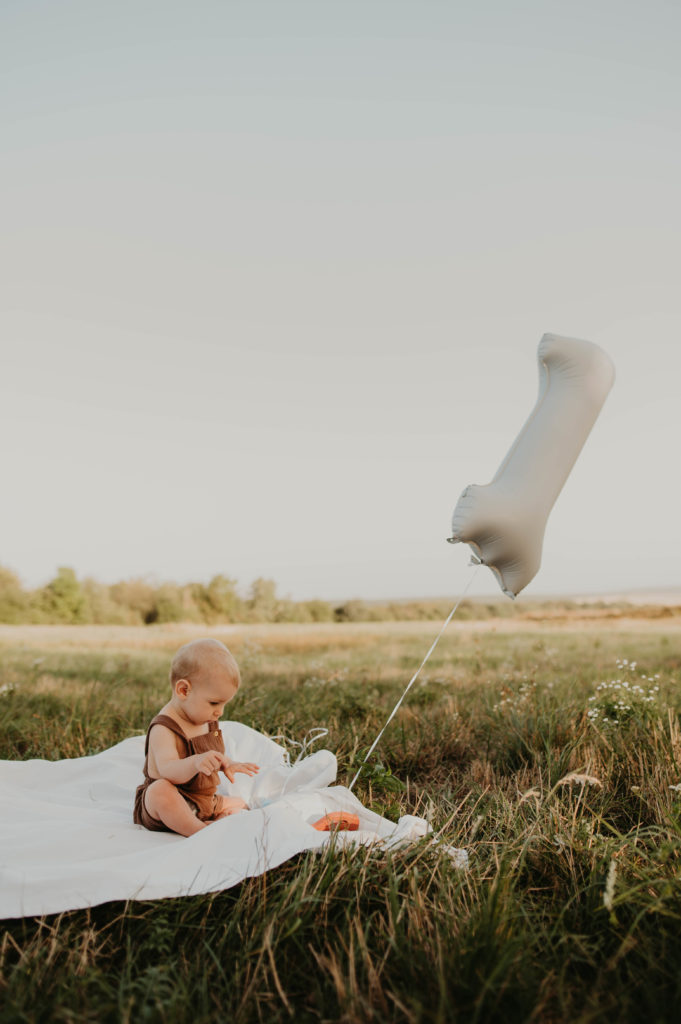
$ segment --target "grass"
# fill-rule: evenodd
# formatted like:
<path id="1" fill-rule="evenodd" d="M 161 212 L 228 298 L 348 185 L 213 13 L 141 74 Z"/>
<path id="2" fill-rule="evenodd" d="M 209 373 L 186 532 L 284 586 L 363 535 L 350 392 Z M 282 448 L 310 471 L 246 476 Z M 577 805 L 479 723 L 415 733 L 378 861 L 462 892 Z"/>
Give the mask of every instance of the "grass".
<path id="1" fill-rule="evenodd" d="M 681 791 L 681 638 L 678 623 L 631 621 L 611 625 L 473 624 L 447 632 L 356 786 L 359 799 L 391 818 L 410 812 L 428 817 L 449 843 L 470 850 L 471 871 L 459 873 L 444 854 L 425 843 L 385 856 L 362 849 L 300 855 L 276 870 L 218 894 L 166 901 L 117 903 L 39 919 L 8 920 L 0 928 L 0 1022 L 120 1022 L 401 1021 L 676 1021 L 681 995 Z M 8 627 L 1 629 L 0 758 L 71 757 L 94 753 L 144 728 L 166 697 L 168 656 L 192 631 L 175 628 Z M 348 782 L 437 631 L 432 623 L 231 628 L 223 634 L 241 664 L 245 684 L 229 715 L 268 733 L 300 740 L 317 724 L 330 729 L 324 743 L 338 754 L 341 781 Z"/>

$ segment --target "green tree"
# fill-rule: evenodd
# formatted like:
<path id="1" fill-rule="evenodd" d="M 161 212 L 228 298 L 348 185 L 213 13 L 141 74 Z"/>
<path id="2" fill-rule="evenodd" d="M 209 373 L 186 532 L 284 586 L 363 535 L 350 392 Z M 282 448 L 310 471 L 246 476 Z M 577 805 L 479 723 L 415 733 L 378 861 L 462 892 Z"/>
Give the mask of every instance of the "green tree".
<path id="1" fill-rule="evenodd" d="M 153 610 L 146 620 L 148 624 L 157 623 L 178 622 L 183 620 L 183 608 L 181 591 L 179 587 L 171 584 L 166 584 L 159 587 L 156 591 Z"/>
<path id="2" fill-rule="evenodd" d="M 109 592 L 113 601 L 131 614 L 131 621 L 142 623 L 155 621 L 152 617 L 155 613 L 155 588 L 148 580 L 140 578 L 134 578 L 111 585 Z"/>
<path id="3" fill-rule="evenodd" d="M 194 597 L 199 609 L 201 617 L 206 623 L 223 622 L 236 622 L 242 617 L 244 609 L 244 603 L 236 591 L 237 581 L 221 574 L 216 574 L 207 585 L 201 584 L 194 584 Z"/>
<path id="4" fill-rule="evenodd" d="M 330 604 L 326 601 L 318 599 L 312 599 L 302 603 L 302 607 L 306 614 L 306 618 L 314 622 L 331 622 L 334 618 L 334 611 Z"/>
<path id="5" fill-rule="evenodd" d="M 275 620 L 278 608 L 278 600 L 276 594 L 276 584 L 274 580 L 259 577 L 251 585 L 248 605 L 251 618 L 255 621 L 271 622 Z"/>
<path id="6" fill-rule="evenodd" d="M 7 623 L 18 623 L 26 621 L 29 616 L 29 603 L 28 596 L 24 591 L 17 575 L 7 568 L 0 566 L 0 622 Z"/>
<path id="7" fill-rule="evenodd" d="M 40 604 L 48 620 L 52 621 L 70 623 L 82 623 L 88 621 L 88 605 L 85 595 L 73 569 L 69 567 L 58 567 L 57 574 L 40 592 Z"/>
<path id="8" fill-rule="evenodd" d="M 139 622 L 139 617 L 136 612 L 113 600 L 110 592 L 112 587 L 100 583 L 92 578 L 85 578 L 82 584 L 82 588 L 88 607 L 88 621 L 99 624 L 135 624 Z"/>
<path id="9" fill-rule="evenodd" d="M 168 583 L 163 583 L 155 591 L 153 608 L 147 615 L 145 620 L 148 624 L 157 623 L 180 622 L 198 622 L 201 618 L 194 597 L 195 584 L 188 584 L 184 586 Z"/>

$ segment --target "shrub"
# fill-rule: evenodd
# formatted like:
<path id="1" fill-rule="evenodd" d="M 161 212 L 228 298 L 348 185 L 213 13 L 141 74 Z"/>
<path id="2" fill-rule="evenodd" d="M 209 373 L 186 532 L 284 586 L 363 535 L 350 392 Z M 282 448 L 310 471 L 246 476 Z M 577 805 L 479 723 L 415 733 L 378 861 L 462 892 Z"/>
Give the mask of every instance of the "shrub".
<path id="1" fill-rule="evenodd" d="M 19 578 L 10 570 L 0 565 L 0 622 L 7 623 L 16 623 L 25 622 L 29 611 L 29 604 L 28 597 L 23 590 Z"/>
<path id="2" fill-rule="evenodd" d="M 252 584 L 250 590 L 250 596 L 247 604 L 249 613 L 249 617 L 252 621 L 263 622 L 271 622 L 275 620 L 279 604 L 276 594 L 276 584 L 273 580 L 259 577 Z"/>
<path id="3" fill-rule="evenodd" d="M 108 588 L 111 598 L 117 604 L 131 612 L 137 622 L 142 623 L 148 622 L 155 609 L 155 591 L 153 585 L 145 579 L 139 578 L 135 578 L 117 583 Z"/>
<path id="4" fill-rule="evenodd" d="M 88 608 L 88 621 L 98 624 L 116 624 L 120 625 L 139 624 L 139 617 L 134 611 L 113 600 L 111 596 L 111 588 L 91 578 L 86 578 L 82 584 L 82 589 Z"/>
<path id="5" fill-rule="evenodd" d="M 89 621 L 88 615 L 89 611 L 87 600 L 72 568 L 62 566 L 58 568 L 56 576 L 39 592 L 38 602 L 48 621 L 71 623 L 83 623 Z"/>
<path id="6" fill-rule="evenodd" d="M 216 574 L 207 585 L 199 584 L 192 584 L 193 597 L 202 620 L 208 623 L 221 622 L 236 622 L 243 616 L 244 602 L 238 595 L 236 591 L 237 581 L 221 574 Z"/>

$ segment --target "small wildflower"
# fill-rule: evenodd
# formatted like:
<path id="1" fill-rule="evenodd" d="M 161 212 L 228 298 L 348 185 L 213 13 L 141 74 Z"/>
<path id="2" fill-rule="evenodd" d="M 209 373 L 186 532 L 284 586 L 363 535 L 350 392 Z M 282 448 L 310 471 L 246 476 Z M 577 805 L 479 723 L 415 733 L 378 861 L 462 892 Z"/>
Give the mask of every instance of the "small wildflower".
<path id="1" fill-rule="evenodd" d="M 608 871 L 605 888 L 603 894 L 603 903 L 606 909 L 612 914 L 613 909 L 613 903 L 615 891 L 616 871 L 617 871 L 615 859 L 611 859 Z"/>
<path id="2" fill-rule="evenodd" d="M 658 698 L 659 686 L 653 684 L 653 677 L 639 672 L 636 678 L 631 677 L 638 664 L 634 661 L 630 662 L 626 659 L 616 659 L 617 668 L 622 672 L 622 677 L 597 683 L 595 693 L 587 700 L 592 706 L 587 713 L 587 720 L 596 725 L 618 726 L 625 723 L 635 715 L 644 711 L 646 705 L 655 704 Z M 641 682 L 647 682 L 647 687 L 642 686 Z"/>

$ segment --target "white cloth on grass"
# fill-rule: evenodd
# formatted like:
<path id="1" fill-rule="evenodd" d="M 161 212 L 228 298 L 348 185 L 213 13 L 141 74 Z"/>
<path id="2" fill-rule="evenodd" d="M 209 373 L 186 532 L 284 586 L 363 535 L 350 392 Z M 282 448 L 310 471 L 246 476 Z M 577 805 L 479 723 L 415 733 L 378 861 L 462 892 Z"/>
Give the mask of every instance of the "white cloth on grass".
<path id="1" fill-rule="evenodd" d="M 234 785 L 225 780 L 218 791 L 241 796 L 253 809 L 217 821 L 190 838 L 147 830 L 131 821 L 135 787 L 142 782 L 144 736 L 133 737 L 91 757 L 61 760 L 0 761 L 0 919 L 48 914 L 97 905 L 112 900 L 151 899 L 198 894 L 224 889 L 275 867 L 301 851 L 325 847 L 332 835 L 315 830 L 310 824 L 329 812 L 343 810 L 359 815 L 360 831 L 340 834 L 343 843 L 379 842 L 390 847 L 427 834 L 430 828 L 424 819 L 406 815 L 395 824 L 366 809 L 346 787 L 331 785 L 336 779 L 336 758 L 330 751 L 321 750 L 288 767 L 284 748 L 252 729 L 237 722 L 220 723 L 228 755 L 237 761 L 251 761 L 261 765 L 258 776 L 237 775 Z M 460 866 L 466 866 L 466 851 L 450 851 Z"/>

